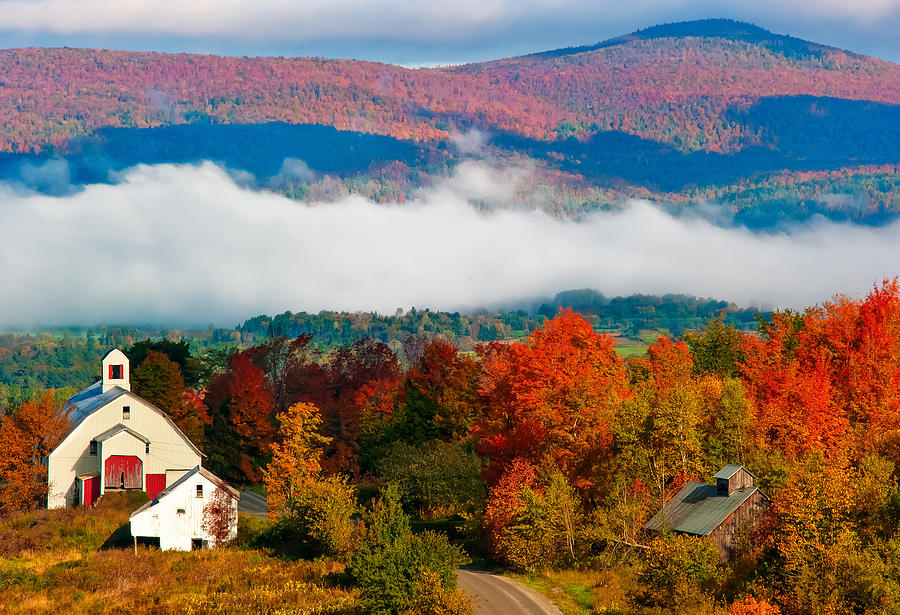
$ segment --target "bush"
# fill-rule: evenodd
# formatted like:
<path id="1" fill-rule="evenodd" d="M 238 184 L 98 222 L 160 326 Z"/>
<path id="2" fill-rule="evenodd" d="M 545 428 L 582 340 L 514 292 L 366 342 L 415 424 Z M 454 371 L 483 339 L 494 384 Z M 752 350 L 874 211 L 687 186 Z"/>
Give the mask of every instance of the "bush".
<path id="1" fill-rule="evenodd" d="M 428 533 L 418 536 L 412 534 L 408 517 L 402 510 L 398 488 L 392 485 L 385 489 L 382 496 L 365 515 L 366 537 L 361 546 L 352 554 L 347 572 L 355 580 L 361 591 L 359 601 L 362 612 L 373 615 L 395 615 L 411 609 L 420 598 L 425 601 L 424 591 L 433 592 L 434 579 L 428 580 L 427 573 L 434 574 L 443 590 L 452 591 L 455 587 L 454 569 L 466 560 L 460 549 L 450 544 L 446 537 L 435 533 Z"/>
<path id="2" fill-rule="evenodd" d="M 416 597 L 406 615 L 474 615 L 474 611 L 472 601 L 465 593 L 458 589 L 451 591 L 447 590 L 438 575 L 430 570 L 424 570 L 415 590 Z"/>
<path id="3" fill-rule="evenodd" d="M 352 518 L 357 512 L 356 496 L 353 487 L 348 484 L 346 478 L 339 476 L 328 476 L 321 478 L 302 491 L 292 512 L 294 521 L 297 525 L 301 539 L 308 553 L 314 556 L 322 555 L 341 558 L 345 557 L 354 549 L 360 538 L 360 528 Z"/>

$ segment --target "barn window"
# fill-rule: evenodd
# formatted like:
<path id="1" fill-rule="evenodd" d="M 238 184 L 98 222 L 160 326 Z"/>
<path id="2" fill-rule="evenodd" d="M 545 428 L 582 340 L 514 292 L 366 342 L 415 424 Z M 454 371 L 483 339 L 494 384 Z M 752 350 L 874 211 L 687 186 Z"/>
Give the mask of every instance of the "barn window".
<path id="1" fill-rule="evenodd" d="M 186 510 L 183 508 L 179 508 L 176 510 L 176 514 L 185 514 Z"/>
<path id="2" fill-rule="evenodd" d="M 145 454 L 149 454 L 150 452 L 150 445 L 149 443 L 145 443 Z"/>
<path id="3" fill-rule="evenodd" d="M 127 420 L 130 419 L 130 406 L 123 406 L 122 416 L 123 420 Z"/>
<path id="4" fill-rule="evenodd" d="M 196 497 L 198 498 L 202 498 L 203 496 L 203 486 L 202 484 L 198 484 L 197 486 L 196 484 Z"/>
<path id="5" fill-rule="evenodd" d="M 113 380 L 123 379 L 123 365 L 119 364 L 120 365 L 109 365 L 109 378 Z"/>
<path id="6" fill-rule="evenodd" d="M 92 456 L 96 456 L 97 454 L 98 445 L 97 441 L 93 440 L 90 443 L 89 450 L 89 454 Z"/>

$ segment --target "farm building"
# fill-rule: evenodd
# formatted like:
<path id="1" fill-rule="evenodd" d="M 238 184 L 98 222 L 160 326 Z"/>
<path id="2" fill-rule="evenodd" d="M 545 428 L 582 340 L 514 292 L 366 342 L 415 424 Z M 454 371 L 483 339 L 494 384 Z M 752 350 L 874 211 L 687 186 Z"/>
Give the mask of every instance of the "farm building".
<path id="1" fill-rule="evenodd" d="M 112 489 L 136 489 L 145 491 L 151 499 L 201 463 L 202 454 L 164 412 L 131 392 L 128 358 L 120 350 L 112 350 L 103 358 L 101 380 L 69 399 L 64 409 L 69 412 L 70 428 L 60 443 L 45 460 L 48 470 L 48 509 L 92 503 L 106 491 Z"/>
<path id="2" fill-rule="evenodd" d="M 161 550 L 191 550 L 193 546 L 215 546 L 217 539 L 211 518 L 217 518 L 224 529 L 222 539 L 228 541 L 236 537 L 239 492 L 205 469 L 197 466 L 135 511 L 130 518 L 131 533 L 134 537 L 159 538 Z"/>
<path id="3" fill-rule="evenodd" d="M 714 475 L 716 485 L 692 481 L 686 484 L 646 525 L 646 529 L 659 532 L 670 530 L 691 535 L 712 537 L 723 561 L 729 561 L 734 556 L 733 545 L 736 532 L 742 528 L 753 529 L 760 521 L 769 503 L 769 499 L 753 484 L 754 476 L 742 466 L 729 464 Z"/>

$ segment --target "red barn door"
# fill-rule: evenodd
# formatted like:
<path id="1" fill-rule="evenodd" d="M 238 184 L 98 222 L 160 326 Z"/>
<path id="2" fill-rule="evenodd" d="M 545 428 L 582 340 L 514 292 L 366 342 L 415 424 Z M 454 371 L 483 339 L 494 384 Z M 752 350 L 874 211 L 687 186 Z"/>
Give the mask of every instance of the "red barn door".
<path id="1" fill-rule="evenodd" d="M 100 496 L 100 490 L 101 484 L 99 475 L 84 479 L 83 484 L 83 504 L 90 507 Z"/>
<path id="2" fill-rule="evenodd" d="M 143 489 L 142 461 L 139 457 L 135 456 L 112 455 L 105 459 L 105 469 L 104 484 L 106 489 Z"/>
<path id="3" fill-rule="evenodd" d="M 165 472 L 161 474 L 146 474 L 146 491 L 149 499 L 152 499 L 166 487 L 166 477 Z"/>

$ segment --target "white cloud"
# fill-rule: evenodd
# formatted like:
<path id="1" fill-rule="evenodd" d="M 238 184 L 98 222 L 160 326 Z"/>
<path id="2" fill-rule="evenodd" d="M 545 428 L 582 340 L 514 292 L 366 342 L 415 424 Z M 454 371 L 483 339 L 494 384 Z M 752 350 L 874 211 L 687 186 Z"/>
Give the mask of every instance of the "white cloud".
<path id="1" fill-rule="evenodd" d="M 407 205 L 379 205 L 354 196 L 331 203 L 304 205 L 271 193 L 238 187 L 225 171 L 209 163 L 201 166 L 141 166 L 124 173 L 117 185 L 93 185 L 68 196 L 23 195 L 5 187 L 0 195 L 0 273 L 5 291 L 0 306 L 0 326 L 114 323 L 204 324 L 211 321 L 228 327 L 260 312 L 331 309 L 392 311 L 399 305 L 447 309 L 507 302 L 573 288 L 594 287 L 608 295 L 677 292 L 722 298 L 745 304 L 755 302 L 800 307 L 823 301 L 837 291 L 863 294 L 875 280 L 898 273 L 900 222 L 880 229 L 820 222 L 788 234 L 758 235 L 742 229 L 722 229 L 700 219 L 677 219 L 639 200 L 615 213 L 596 214 L 581 223 L 557 221 L 539 212 L 502 210 L 485 216 L 469 205 L 452 180 Z"/>

